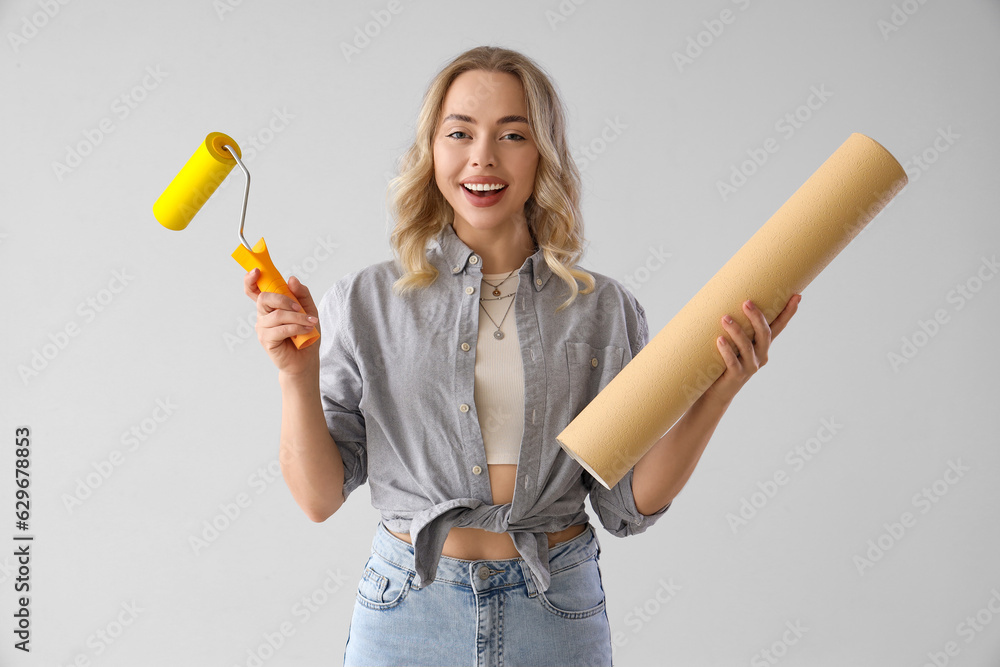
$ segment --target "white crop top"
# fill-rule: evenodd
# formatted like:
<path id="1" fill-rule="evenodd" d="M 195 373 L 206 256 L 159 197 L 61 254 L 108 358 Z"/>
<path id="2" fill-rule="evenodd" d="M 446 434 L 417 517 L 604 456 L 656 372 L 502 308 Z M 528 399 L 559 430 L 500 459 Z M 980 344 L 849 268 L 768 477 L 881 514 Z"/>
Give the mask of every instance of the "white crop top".
<path id="1" fill-rule="evenodd" d="M 524 425 L 524 372 L 516 325 L 514 300 L 519 281 L 519 274 L 484 274 L 480 295 L 484 300 L 479 309 L 479 325 L 476 352 L 474 397 L 485 448 L 487 464 L 517 464 Z M 498 339 L 495 335 L 498 323 L 503 337 Z M 494 285 L 501 291 L 501 297 L 494 296 Z"/>

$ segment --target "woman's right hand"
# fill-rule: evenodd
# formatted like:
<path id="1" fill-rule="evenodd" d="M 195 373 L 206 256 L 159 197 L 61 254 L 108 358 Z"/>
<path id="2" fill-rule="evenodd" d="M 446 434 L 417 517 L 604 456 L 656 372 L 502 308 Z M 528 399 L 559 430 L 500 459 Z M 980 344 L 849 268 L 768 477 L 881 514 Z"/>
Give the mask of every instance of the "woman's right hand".
<path id="1" fill-rule="evenodd" d="M 317 307 L 308 289 L 293 275 L 287 282 L 288 288 L 301 304 L 302 311 L 294 300 L 282 294 L 260 291 L 256 284 L 261 272 L 256 268 L 246 274 L 244 281 L 245 292 L 257 305 L 257 319 L 255 328 L 260 342 L 280 372 L 290 375 L 295 375 L 319 369 L 319 341 L 303 349 L 298 349 L 291 340 L 292 336 L 307 333 L 313 328 L 319 329 Z"/>

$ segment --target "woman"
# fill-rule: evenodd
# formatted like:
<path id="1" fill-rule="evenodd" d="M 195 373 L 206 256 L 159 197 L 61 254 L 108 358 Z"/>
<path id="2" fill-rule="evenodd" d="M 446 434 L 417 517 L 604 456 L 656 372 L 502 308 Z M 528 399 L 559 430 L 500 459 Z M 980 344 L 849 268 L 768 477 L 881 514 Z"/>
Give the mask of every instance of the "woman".
<path id="1" fill-rule="evenodd" d="M 307 288 L 292 277 L 288 283 L 305 312 L 289 298 L 256 290 L 257 270 L 246 275 L 245 292 L 258 303 L 258 337 L 278 368 L 283 400 L 280 458 L 285 479 L 296 501 L 313 521 L 326 521 L 365 480 L 381 517 L 359 588 L 345 656 L 347 665 L 457 665 L 462 664 L 611 665 L 611 641 L 599 566 L 600 545 L 583 506 L 586 495 L 603 526 L 618 537 L 642 532 L 664 513 L 690 476 L 717 423 L 740 387 L 766 362 L 769 343 L 796 310 L 797 294 L 771 326 L 749 302 L 744 307 L 756 333 L 751 342 L 736 323 L 722 320 L 719 348 L 727 370 L 613 489 L 605 489 L 560 449 L 555 437 L 649 340 L 644 309 L 618 281 L 577 267 L 583 242 L 578 173 L 567 147 L 563 107 L 548 77 L 527 57 L 506 49 L 479 47 L 457 56 L 431 83 L 420 112 L 416 138 L 393 184 L 393 258 L 338 279 L 317 308 Z M 319 325 L 321 343 L 298 351 L 287 338 Z"/>

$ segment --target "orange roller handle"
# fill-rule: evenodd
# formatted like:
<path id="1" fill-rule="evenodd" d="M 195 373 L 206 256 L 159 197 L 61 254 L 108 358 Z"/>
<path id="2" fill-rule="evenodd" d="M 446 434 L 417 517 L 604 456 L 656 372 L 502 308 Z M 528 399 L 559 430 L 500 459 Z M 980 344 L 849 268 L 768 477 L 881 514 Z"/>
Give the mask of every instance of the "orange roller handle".
<path id="1" fill-rule="evenodd" d="M 267 249 L 264 239 L 262 237 L 254 246 L 252 252 L 240 244 L 232 254 L 233 258 L 248 272 L 256 268 L 260 270 L 260 276 L 257 281 L 258 289 L 262 292 L 275 292 L 292 298 L 301 307 L 302 305 L 289 289 L 286 282 L 280 273 L 274 266 Z M 320 334 L 314 327 L 309 333 L 292 336 L 291 340 L 297 349 L 303 349 L 315 343 L 320 338 Z"/>

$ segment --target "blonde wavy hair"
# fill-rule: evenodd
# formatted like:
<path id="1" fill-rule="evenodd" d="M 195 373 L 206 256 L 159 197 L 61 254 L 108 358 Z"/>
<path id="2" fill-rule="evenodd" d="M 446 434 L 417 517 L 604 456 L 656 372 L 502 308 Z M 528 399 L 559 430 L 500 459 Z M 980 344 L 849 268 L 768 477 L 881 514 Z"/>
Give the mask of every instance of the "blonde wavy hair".
<path id="1" fill-rule="evenodd" d="M 403 274 L 393 285 L 393 291 L 398 295 L 433 284 L 440 272 L 427 260 L 426 246 L 454 217 L 454 211 L 436 185 L 433 160 L 433 142 L 445 96 L 452 82 L 462 73 L 476 70 L 511 74 L 518 78 L 524 91 L 529 126 L 540 154 L 532 194 L 525 203 L 524 212 L 532 239 L 541 250 L 546 263 L 569 287 L 570 297 L 557 308 L 556 312 L 570 305 L 579 293 L 586 294 L 595 290 L 595 279 L 590 273 L 574 267 L 582 255 L 584 239 L 580 204 L 580 176 L 567 144 L 565 113 L 556 89 L 542 69 L 529 58 L 515 51 L 483 45 L 460 54 L 440 71 L 431 83 L 424 97 L 418 119 L 415 141 L 399 162 L 399 175 L 389 183 L 389 205 L 396 223 L 390 238 L 392 248 Z M 576 280 L 584 282 L 585 289 L 580 289 Z"/>

